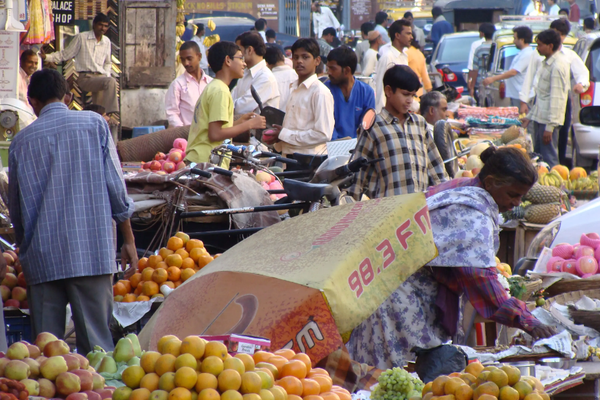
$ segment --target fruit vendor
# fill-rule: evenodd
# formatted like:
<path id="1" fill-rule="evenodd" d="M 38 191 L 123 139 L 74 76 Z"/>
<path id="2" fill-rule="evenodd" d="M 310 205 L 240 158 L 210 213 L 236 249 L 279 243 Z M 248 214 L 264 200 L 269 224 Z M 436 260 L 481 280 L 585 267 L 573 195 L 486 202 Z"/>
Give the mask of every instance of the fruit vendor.
<path id="1" fill-rule="evenodd" d="M 495 256 L 499 246 L 498 214 L 509 210 L 518 205 L 537 179 L 537 173 L 530 160 L 517 149 L 510 148 L 500 149 L 491 147 L 482 152 L 481 159 L 485 164 L 477 178 L 458 181 L 464 186 L 453 188 L 450 182 L 442 184 L 442 189 L 427 199 L 434 239 L 439 253 L 437 257 L 410 277 L 365 321 L 354 330 L 347 346 L 353 360 L 383 369 L 403 365 L 415 357 L 411 352 L 412 347 L 433 348 L 447 341 L 453 336 L 459 339 L 455 342 L 462 343 L 457 325 L 460 321 L 459 304 L 459 295 L 464 294 L 479 314 L 486 318 L 508 326 L 521 328 L 535 337 L 550 337 L 554 332 L 553 328 L 544 325 L 531 314 L 523 302 L 509 295 L 498 279 Z"/>

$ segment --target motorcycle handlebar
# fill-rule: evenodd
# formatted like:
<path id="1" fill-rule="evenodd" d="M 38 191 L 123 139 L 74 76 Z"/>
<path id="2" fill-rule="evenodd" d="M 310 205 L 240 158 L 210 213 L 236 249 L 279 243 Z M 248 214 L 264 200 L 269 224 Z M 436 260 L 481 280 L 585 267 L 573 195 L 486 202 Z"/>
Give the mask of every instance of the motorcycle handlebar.
<path id="1" fill-rule="evenodd" d="M 300 163 L 296 160 L 283 157 L 280 155 L 275 153 L 267 152 L 262 152 L 256 156 L 261 157 L 274 157 L 276 161 L 277 161 L 288 164 L 298 164 Z"/>
<path id="2" fill-rule="evenodd" d="M 212 176 L 209 172 L 196 168 L 192 168 L 190 171 L 190 172 L 203 177 L 207 178 L 211 178 Z"/>
<path id="3" fill-rule="evenodd" d="M 233 173 L 232 171 L 216 167 L 211 168 L 212 172 L 220 174 L 225 176 L 232 177 Z"/>
<path id="4" fill-rule="evenodd" d="M 360 157 L 347 164 L 336 168 L 334 172 L 338 176 L 346 176 L 352 173 L 357 172 L 368 165 L 370 163 L 364 157 Z"/>

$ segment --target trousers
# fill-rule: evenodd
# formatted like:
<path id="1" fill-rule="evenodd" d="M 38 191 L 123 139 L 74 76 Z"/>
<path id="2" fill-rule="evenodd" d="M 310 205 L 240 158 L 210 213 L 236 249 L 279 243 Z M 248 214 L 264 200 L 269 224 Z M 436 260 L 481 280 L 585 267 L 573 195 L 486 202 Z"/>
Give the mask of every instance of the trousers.
<path id="1" fill-rule="evenodd" d="M 534 151 L 542 156 L 543 161 L 547 163 L 549 166 L 551 168 L 559 163 L 557 150 L 558 142 L 558 138 L 560 126 L 555 128 L 552 133 L 552 141 L 548 144 L 543 144 L 543 135 L 546 129 L 546 125 L 533 121 L 534 127 L 533 141 L 534 147 Z"/>
<path id="2" fill-rule="evenodd" d="M 571 168 L 570 162 L 567 162 L 566 152 L 570 131 L 571 133 L 572 107 L 572 103 L 570 94 L 569 94 L 566 107 L 564 125 L 560 129 L 559 133 L 558 146 L 558 155 L 560 164 Z"/>
<path id="3" fill-rule="evenodd" d="M 80 73 L 77 82 L 82 91 L 87 92 L 92 92 L 92 100 L 93 104 L 100 105 L 104 107 L 107 114 L 119 112 L 119 107 L 117 97 L 117 83 L 114 78 L 105 76 L 98 74 Z"/>

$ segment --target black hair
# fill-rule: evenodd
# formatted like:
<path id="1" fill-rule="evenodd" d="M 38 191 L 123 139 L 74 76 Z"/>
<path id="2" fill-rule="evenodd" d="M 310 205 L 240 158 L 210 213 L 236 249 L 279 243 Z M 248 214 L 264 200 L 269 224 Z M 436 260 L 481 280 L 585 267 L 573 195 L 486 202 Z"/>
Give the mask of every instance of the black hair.
<path id="1" fill-rule="evenodd" d="M 264 56 L 266 52 L 266 46 L 263 39 L 261 35 L 255 31 L 250 31 L 242 33 L 235 41 L 239 40 L 242 47 L 248 47 L 252 46 L 254 48 L 254 52 L 259 56 Z"/>
<path id="2" fill-rule="evenodd" d="M 369 32 L 374 30 L 374 24 L 370 22 L 366 22 L 361 25 L 361 31 L 364 35 L 368 35 Z"/>
<path id="3" fill-rule="evenodd" d="M 327 27 L 329 28 L 325 28 L 322 33 L 322 36 L 329 35 L 336 36 L 336 32 L 335 28 L 331 27 Z"/>
<path id="4" fill-rule="evenodd" d="M 553 29 L 557 31 L 562 35 L 560 36 L 567 36 L 570 31 L 571 26 L 568 20 L 564 18 L 560 18 L 555 20 L 550 24 L 550 29 Z"/>
<path id="5" fill-rule="evenodd" d="M 553 45 L 553 51 L 556 52 L 560 47 L 562 42 L 560 34 L 556 30 L 552 29 L 548 29 L 543 31 L 537 35 L 537 40 L 545 44 L 549 45 Z"/>
<path id="6" fill-rule="evenodd" d="M 90 105 L 86 105 L 83 109 L 85 111 L 91 111 L 96 113 L 100 115 L 104 115 L 106 113 L 106 109 L 103 106 L 95 104 L 88 104 Z"/>
<path id="7" fill-rule="evenodd" d="M 355 53 L 350 47 L 346 46 L 341 46 L 332 50 L 331 50 L 327 56 L 327 61 L 335 61 L 341 68 L 349 67 L 351 71 L 351 75 L 355 73 L 358 61 Z"/>
<path id="8" fill-rule="evenodd" d="M 442 9 L 441 7 L 437 6 L 435 7 L 433 7 L 431 12 L 433 17 L 436 18 L 441 15 L 443 14 Z"/>
<path id="9" fill-rule="evenodd" d="M 414 18 L 413 14 L 411 13 L 413 12 L 408 11 L 404 13 L 403 18 L 404 19 L 410 18 Z"/>
<path id="10" fill-rule="evenodd" d="M 199 24 L 195 24 L 197 25 L 197 29 L 196 34 L 198 34 L 200 32 L 205 31 L 205 27 L 203 23 L 197 23 Z"/>
<path id="11" fill-rule="evenodd" d="M 186 50 L 194 50 L 196 53 L 201 54 L 200 48 L 198 44 L 194 41 L 185 41 L 181 46 L 179 50 L 179 52 Z"/>
<path id="12" fill-rule="evenodd" d="M 533 33 L 531 29 L 529 27 L 525 26 L 519 26 L 512 29 L 515 34 L 516 32 L 517 38 L 524 40 L 525 43 L 528 44 L 532 43 L 533 37 Z"/>
<path id="13" fill-rule="evenodd" d="M 238 45 L 232 42 L 226 41 L 220 41 L 211 46 L 207 56 L 207 58 L 210 68 L 216 73 L 220 71 L 223 67 L 226 57 L 233 58 L 238 51 L 241 51 Z"/>
<path id="14" fill-rule="evenodd" d="M 420 45 L 418 41 L 414 38 L 414 35 L 411 41 L 411 46 L 416 48 L 419 49 L 420 49 Z"/>
<path id="15" fill-rule="evenodd" d="M 267 46 L 266 51 L 264 58 L 267 64 L 271 65 L 275 65 L 279 62 L 284 62 L 285 60 L 282 50 L 275 46 Z"/>
<path id="16" fill-rule="evenodd" d="M 259 31 L 260 31 L 264 30 L 267 24 L 267 22 L 265 19 L 261 18 L 257 20 L 256 20 L 254 25 L 256 30 Z"/>
<path id="17" fill-rule="evenodd" d="M 28 57 L 34 56 L 38 57 L 37 56 L 36 52 L 30 49 L 28 49 L 24 51 L 23 52 L 20 56 L 20 63 L 21 67 L 25 62 L 27 62 Z"/>
<path id="18" fill-rule="evenodd" d="M 108 16 L 102 13 L 98 13 L 94 18 L 93 20 L 93 24 L 100 23 L 106 23 L 110 24 L 110 20 Z"/>
<path id="19" fill-rule="evenodd" d="M 266 38 L 270 39 L 268 38 L 276 39 L 276 32 L 272 29 L 267 29 L 265 34 Z"/>
<path id="20" fill-rule="evenodd" d="M 43 69 L 34 73 L 31 78 L 27 94 L 29 98 L 35 99 L 43 103 L 56 99 L 58 100 L 62 100 L 68 90 L 66 81 L 61 73 L 56 70 L 48 69 Z"/>
<path id="21" fill-rule="evenodd" d="M 595 22 L 593 18 L 591 17 L 588 17 L 583 20 L 584 28 L 590 29 L 594 29 L 595 27 Z"/>
<path id="22" fill-rule="evenodd" d="M 404 19 L 399 19 L 401 20 L 396 20 L 388 29 L 388 33 L 392 44 L 395 39 L 396 35 L 396 33 L 400 33 L 403 31 L 404 27 L 412 27 L 412 25 L 409 21 Z"/>
<path id="23" fill-rule="evenodd" d="M 320 49 L 318 43 L 315 39 L 311 38 L 300 38 L 291 46 L 292 54 L 299 49 L 303 49 L 307 52 L 311 54 L 315 59 L 320 56 Z"/>
<path id="24" fill-rule="evenodd" d="M 496 30 L 495 26 L 491 23 L 482 23 L 479 27 L 479 32 L 483 33 L 486 40 L 488 40 L 492 39 L 493 35 Z"/>
<path id="25" fill-rule="evenodd" d="M 559 10 L 559 14 L 562 13 L 566 13 L 567 16 L 569 16 L 569 11 L 571 11 L 567 8 L 562 8 Z"/>
<path id="26" fill-rule="evenodd" d="M 484 165 L 479 173 L 479 179 L 482 183 L 488 176 L 494 177 L 499 183 L 507 185 L 513 184 L 517 182 L 531 187 L 538 180 L 538 175 L 536 170 L 528 156 L 523 153 L 520 149 L 509 147 L 496 148 L 495 146 L 491 146 L 481 153 L 480 157 Z"/>
<path id="27" fill-rule="evenodd" d="M 386 71 L 383 78 L 384 87 L 389 86 L 395 94 L 396 89 L 405 90 L 411 92 L 419 90 L 422 86 L 418 76 L 411 68 L 406 65 L 395 65 Z"/>
<path id="28" fill-rule="evenodd" d="M 388 16 L 388 14 L 382 11 L 381 11 L 377 13 L 375 17 L 375 23 L 378 25 L 380 25 L 387 20 Z"/>

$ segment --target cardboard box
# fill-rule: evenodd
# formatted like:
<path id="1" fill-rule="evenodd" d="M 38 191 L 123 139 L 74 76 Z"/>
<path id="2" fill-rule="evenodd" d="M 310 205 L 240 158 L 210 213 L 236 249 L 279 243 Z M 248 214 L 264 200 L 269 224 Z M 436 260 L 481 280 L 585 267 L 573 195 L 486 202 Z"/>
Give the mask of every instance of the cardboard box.
<path id="1" fill-rule="evenodd" d="M 208 341 L 218 341 L 225 344 L 230 354 L 234 355 L 238 353 L 254 354 L 256 352 L 261 351 L 270 351 L 271 342 L 269 339 L 256 337 L 245 336 L 233 334 L 226 335 L 201 335 L 202 338 Z"/>

